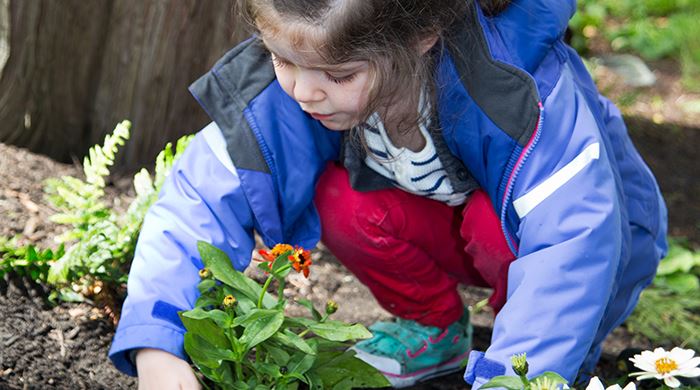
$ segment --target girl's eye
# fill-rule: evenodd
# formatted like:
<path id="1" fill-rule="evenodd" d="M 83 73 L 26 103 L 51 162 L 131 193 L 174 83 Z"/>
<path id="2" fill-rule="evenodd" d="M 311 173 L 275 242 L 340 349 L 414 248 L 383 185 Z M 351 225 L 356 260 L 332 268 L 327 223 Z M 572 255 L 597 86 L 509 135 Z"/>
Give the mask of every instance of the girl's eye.
<path id="1" fill-rule="evenodd" d="M 328 73 L 325 73 L 326 76 L 328 80 L 337 84 L 342 84 L 350 82 L 356 77 L 356 73 L 352 73 L 352 74 L 340 77 L 337 77 L 332 75 Z"/>
<path id="2" fill-rule="evenodd" d="M 356 73 L 351 74 L 343 76 L 335 76 L 325 71 L 326 78 L 330 81 L 337 84 L 342 84 L 350 82 L 356 77 Z M 279 69 L 289 65 L 289 62 L 273 54 L 271 57 L 273 64 L 273 66 Z"/>

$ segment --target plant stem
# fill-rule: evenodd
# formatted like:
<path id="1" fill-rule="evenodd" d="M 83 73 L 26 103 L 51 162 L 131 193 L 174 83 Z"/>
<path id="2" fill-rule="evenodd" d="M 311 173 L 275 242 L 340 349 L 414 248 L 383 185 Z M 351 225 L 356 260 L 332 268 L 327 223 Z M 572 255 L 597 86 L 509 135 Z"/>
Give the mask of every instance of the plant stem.
<path id="1" fill-rule="evenodd" d="M 262 308 L 263 299 L 266 292 L 273 278 L 275 278 L 275 275 L 284 272 L 292 266 L 289 264 L 285 264 L 285 265 L 276 270 L 272 273 L 268 277 L 264 284 L 260 295 L 257 304 L 257 308 Z M 280 277 L 280 287 L 278 290 L 278 300 L 281 300 L 283 291 L 284 283 L 284 278 Z"/>
<path id="2" fill-rule="evenodd" d="M 235 361 L 234 364 L 235 368 L 236 378 L 241 381 L 243 381 L 243 376 L 241 363 L 237 361 Z"/>
<path id="3" fill-rule="evenodd" d="M 524 375 L 520 375 L 521 382 L 523 383 L 523 388 L 526 390 L 530 390 L 531 387 L 528 378 Z"/>
<path id="4" fill-rule="evenodd" d="M 260 295 L 257 303 L 257 307 L 258 309 L 262 308 L 263 299 L 266 292 L 274 276 L 270 275 L 267 279 L 264 284 Z"/>
<path id="5" fill-rule="evenodd" d="M 280 302 L 283 300 L 284 296 L 283 296 L 285 284 L 284 281 L 285 281 L 284 279 L 280 279 L 279 281 L 278 290 L 278 302 Z"/>

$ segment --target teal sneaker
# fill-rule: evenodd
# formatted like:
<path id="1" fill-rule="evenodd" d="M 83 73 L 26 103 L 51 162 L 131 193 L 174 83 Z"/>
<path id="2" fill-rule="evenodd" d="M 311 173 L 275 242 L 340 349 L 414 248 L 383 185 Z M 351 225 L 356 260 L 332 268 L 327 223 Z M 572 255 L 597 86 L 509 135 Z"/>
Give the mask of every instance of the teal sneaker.
<path id="1" fill-rule="evenodd" d="M 472 327 L 469 320 L 468 312 L 465 308 L 465 314 L 456 322 L 444 329 L 422 325 L 414 321 L 402 319 L 398 319 L 394 322 L 379 322 L 369 327 L 373 334 L 372 338 L 359 342 L 352 348 L 356 353 L 356 357 L 378 369 L 389 381 L 393 387 L 398 388 L 412 386 L 417 382 L 448 374 L 460 369 L 462 361 L 467 358 L 471 347 L 472 335 Z"/>

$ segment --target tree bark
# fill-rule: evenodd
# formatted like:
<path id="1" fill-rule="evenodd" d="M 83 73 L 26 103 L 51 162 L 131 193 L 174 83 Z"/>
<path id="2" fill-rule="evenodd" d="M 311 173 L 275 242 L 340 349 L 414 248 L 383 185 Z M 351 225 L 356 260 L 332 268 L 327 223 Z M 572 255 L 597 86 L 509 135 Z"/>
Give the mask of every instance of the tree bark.
<path id="1" fill-rule="evenodd" d="M 244 36 L 242 25 L 236 22 L 231 10 L 234 0 L 70 0 L 53 1 L 32 0 L 9 0 L 9 58 L 3 69 L 0 62 L 0 141 L 28 148 L 62 161 L 83 156 L 91 145 L 100 142 L 121 119 L 130 119 L 133 123 L 131 140 L 120 154 L 119 163 L 122 169 L 133 170 L 152 163 L 155 156 L 165 143 L 202 127 L 208 120 L 186 89 L 188 85 L 211 67 L 217 58 Z M 0 61 L 2 56 L 2 11 L 0 11 Z"/>

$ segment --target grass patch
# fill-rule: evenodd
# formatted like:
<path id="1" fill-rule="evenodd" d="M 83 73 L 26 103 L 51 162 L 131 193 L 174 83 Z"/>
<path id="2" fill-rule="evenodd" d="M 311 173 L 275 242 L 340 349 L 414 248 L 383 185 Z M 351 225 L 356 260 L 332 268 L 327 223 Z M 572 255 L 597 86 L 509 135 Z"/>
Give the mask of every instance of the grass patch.
<path id="1" fill-rule="evenodd" d="M 700 253 L 689 248 L 687 244 L 679 240 L 672 240 L 668 255 L 660 264 L 655 278 L 651 286 L 641 293 L 639 302 L 634 312 L 626 322 L 628 329 L 633 333 L 641 334 L 651 340 L 656 345 L 688 347 L 696 350 L 700 349 Z"/>

